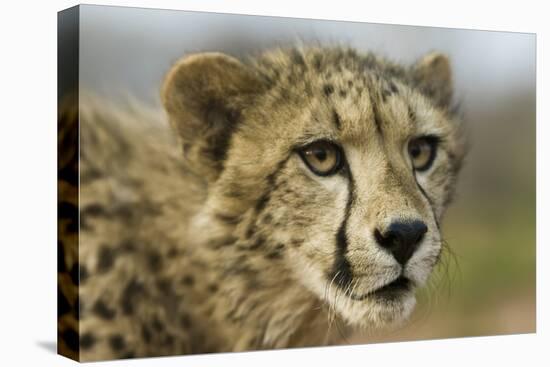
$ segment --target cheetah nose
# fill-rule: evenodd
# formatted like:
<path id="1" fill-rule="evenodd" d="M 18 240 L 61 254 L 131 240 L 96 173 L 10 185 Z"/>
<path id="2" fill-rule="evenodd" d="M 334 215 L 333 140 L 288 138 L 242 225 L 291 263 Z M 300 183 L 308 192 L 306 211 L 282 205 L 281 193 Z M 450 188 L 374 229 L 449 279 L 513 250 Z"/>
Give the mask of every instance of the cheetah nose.
<path id="1" fill-rule="evenodd" d="M 413 220 L 411 221 L 394 221 L 381 233 L 377 228 L 374 233 L 377 243 L 383 248 L 390 252 L 399 264 L 404 265 L 410 259 L 418 247 L 428 229 L 424 222 L 417 220 Z"/>

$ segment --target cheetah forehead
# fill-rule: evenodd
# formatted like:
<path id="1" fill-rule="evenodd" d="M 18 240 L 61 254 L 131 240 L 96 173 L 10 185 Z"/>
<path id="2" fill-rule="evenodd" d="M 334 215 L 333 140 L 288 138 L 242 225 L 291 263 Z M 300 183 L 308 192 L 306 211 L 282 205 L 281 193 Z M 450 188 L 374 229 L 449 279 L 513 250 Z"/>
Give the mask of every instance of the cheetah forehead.
<path id="1" fill-rule="evenodd" d="M 449 100 L 452 83 L 447 69 L 442 72 L 437 70 L 438 65 L 426 65 L 434 71 L 433 75 L 419 77 L 418 66 L 424 66 L 425 60 L 410 66 L 404 66 L 370 52 L 360 53 L 350 48 L 309 48 L 276 49 L 268 51 L 252 60 L 251 64 L 269 88 L 243 112 L 245 123 L 240 132 L 250 140 L 261 141 L 264 136 L 266 141 L 289 142 L 294 139 L 313 140 L 321 137 L 364 144 L 366 138 L 373 136 L 385 128 L 390 138 L 399 139 L 414 134 L 435 134 L 446 140 L 459 140 L 460 132 L 455 121 L 455 111 L 451 108 Z M 431 55 L 430 60 L 437 60 L 436 56 Z"/>
<path id="2" fill-rule="evenodd" d="M 344 80 L 346 76 L 355 78 L 370 73 L 378 77 L 407 79 L 407 68 L 371 53 L 358 53 L 355 49 L 335 47 L 336 48 L 293 48 L 288 50 L 278 49 L 269 51 L 259 56 L 254 63 L 262 75 L 273 81 L 286 82 L 296 82 L 292 84 L 303 82 L 311 82 L 316 76 L 320 79 Z M 298 78 L 295 80 L 289 80 L 284 78 Z M 326 92 L 331 93 L 330 86 Z"/>

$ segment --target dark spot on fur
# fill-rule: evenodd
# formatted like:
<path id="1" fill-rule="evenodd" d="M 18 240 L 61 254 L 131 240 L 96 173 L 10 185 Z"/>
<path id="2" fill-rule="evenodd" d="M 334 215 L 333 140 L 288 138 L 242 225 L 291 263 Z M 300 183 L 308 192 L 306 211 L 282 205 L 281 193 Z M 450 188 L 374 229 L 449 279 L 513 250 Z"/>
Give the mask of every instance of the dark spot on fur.
<path id="1" fill-rule="evenodd" d="M 393 81 L 390 81 L 388 84 L 389 89 L 385 88 L 382 91 L 382 95 L 381 93 L 382 98 L 382 102 L 384 102 L 385 103 L 388 97 L 398 92 L 398 88 L 397 87 Z"/>
<path id="2" fill-rule="evenodd" d="M 97 269 L 98 272 L 105 272 L 109 270 L 112 266 L 114 262 L 115 254 L 114 250 L 113 250 L 105 245 L 104 245 L 100 248 L 98 256 Z"/>
<path id="3" fill-rule="evenodd" d="M 150 270 L 155 272 L 159 270 L 161 270 L 160 269 L 162 265 L 162 258 L 160 254 L 156 251 L 149 251 L 147 260 L 148 264 Z"/>
<path id="4" fill-rule="evenodd" d="M 265 242 L 265 238 L 262 236 L 258 236 L 258 237 L 252 246 L 251 246 L 246 249 L 251 250 L 255 250 L 262 247 L 263 246 Z"/>
<path id="5" fill-rule="evenodd" d="M 173 345 L 174 341 L 174 337 L 171 335 L 166 335 L 164 339 L 164 344 L 170 347 Z"/>
<path id="6" fill-rule="evenodd" d="M 209 307 L 204 311 L 204 315 L 208 316 L 206 317 L 211 317 L 213 315 L 214 311 L 214 308 L 215 307 L 211 306 Z"/>
<path id="7" fill-rule="evenodd" d="M 284 249 L 284 244 L 280 243 L 264 257 L 267 259 L 278 259 L 282 258 L 282 253 Z"/>
<path id="8" fill-rule="evenodd" d="M 237 238 L 233 237 L 224 237 L 222 238 L 215 239 L 211 240 L 208 244 L 208 248 L 209 247 L 213 249 L 219 249 L 224 247 L 233 245 L 237 240 Z"/>
<path id="9" fill-rule="evenodd" d="M 179 254 L 179 250 L 175 247 L 171 247 L 167 253 L 168 256 L 171 257 L 175 256 Z"/>
<path id="10" fill-rule="evenodd" d="M 108 214 L 104 207 L 99 204 L 95 203 L 87 206 L 82 209 L 80 215 L 81 215 L 81 219 L 82 221 L 82 216 L 89 216 L 93 217 L 104 216 L 108 216 Z"/>
<path id="11" fill-rule="evenodd" d="M 329 84 L 325 84 L 323 87 L 323 92 L 327 97 L 331 95 L 334 91 L 334 87 L 333 86 Z"/>
<path id="12" fill-rule="evenodd" d="M 89 276 L 89 271 L 88 273 L 87 267 L 81 264 L 79 267 L 79 276 L 80 284 L 82 284 L 87 280 Z"/>
<path id="13" fill-rule="evenodd" d="M 250 239 L 254 234 L 256 230 L 256 228 L 253 224 L 249 226 L 245 234 L 246 239 Z"/>
<path id="14" fill-rule="evenodd" d="M 182 327 L 186 329 L 192 328 L 191 327 L 192 323 L 188 315 L 186 314 L 182 314 L 180 318 L 180 322 Z"/>
<path id="15" fill-rule="evenodd" d="M 70 220 L 66 227 L 67 232 L 72 233 L 78 233 L 79 231 L 79 224 L 77 220 L 76 219 L 74 220 Z M 85 228 L 83 224 L 81 222 L 80 225 L 82 228 L 83 229 L 88 229 L 90 228 Z"/>
<path id="16" fill-rule="evenodd" d="M 390 81 L 390 89 L 392 94 L 394 94 L 398 93 L 398 89 L 396 85 L 393 81 Z"/>
<path id="17" fill-rule="evenodd" d="M 336 124 L 337 129 L 341 129 L 341 120 L 339 114 L 335 111 L 337 110 L 333 110 L 333 119 L 335 126 Z"/>
<path id="18" fill-rule="evenodd" d="M 288 85 L 294 85 L 296 81 L 296 75 L 293 73 L 290 73 L 286 74 L 286 80 Z M 288 99 L 288 92 L 285 91 L 287 90 L 282 90 L 286 93 L 285 95 Z M 283 94 L 282 92 L 281 94 Z"/>
<path id="19" fill-rule="evenodd" d="M 353 81 L 352 80 L 348 80 L 348 86 L 350 89 L 353 85 Z"/>
<path id="20" fill-rule="evenodd" d="M 216 213 L 215 218 L 218 219 L 218 220 L 230 225 L 235 225 L 239 223 L 240 221 L 240 216 L 236 216 L 228 215 L 220 213 Z"/>
<path id="21" fill-rule="evenodd" d="M 80 183 L 83 184 L 89 183 L 96 180 L 104 177 L 103 172 L 97 169 L 90 167 L 89 166 L 85 172 L 80 171 Z M 77 183 L 74 184 L 77 185 Z"/>
<path id="22" fill-rule="evenodd" d="M 69 349 L 73 350 L 74 351 L 78 351 L 79 347 L 79 337 L 76 331 L 75 331 L 71 329 L 66 329 L 68 330 L 63 331 L 61 335 L 61 337 Z"/>
<path id="23" fill-rule="evenodd" d="M 417 119 L 417 117 L 415 112 L 409 105 L 408 108 L 408 116 L 410 120 L 412 123 L 416 123 Z"/>
<path id="24" fill-rule="evenodd" d="M 260 198 L 257 202 L 255 206 L 255 211 L 259 213 L 260 212 L 264 209 L 270 198 L 270 193 L 268 190 L 268 192 L 261 196 Z"/>
<path id="25" fill-rule="evenodd" d="M 58 240 L 58 249 L 57 247 L 58 253 L 58 262 L 57 264 L 58 272 L 66 272 L 67 268 L 66 266 L 65 255 L 65 250 L 62 242 Z"/>
<path id="26" fill-rule="evenodd" d="M 65 219 L 70 219 L 77 220 L 78 216 L 78 207 L 75 205 L 71 203 L 67 202 L 61 202 L 59 203 L 58 204 L 58 218 Z"/>
<path id="27" fill-rule="evenodd" d="M 142 325 L 141 328 L 141 335 L 143 340 L 147 343 L 149 343 L 150 342 L 152 337 L 151 333 L 149 329 L 146 325 Z"/>
<path id="28" fill-rule="evenodd" d="M 58 178 L 60 181 L 64 181 L 68 183 L 72 186 L 77 186 L 78 184 L 78 162 L 76 162 L 77 159 L 76 154 L 73 159 L 76 161 L 72 163 L 74 164 L 69 164 L 66 166 L 58 170 Z"/>
<path id="29" fill-rule="evenodd" d="M 213 283 L 208 286 L 208 290 L 210 293 L 214 293 L 218 291 L 218 287 L 217 284 L 213 284 Z"/>
<path id="30" fill-rule="evenodd" d="M 121 335 L 117 334 L 113 334 L 115 335 L 110 336 L 108 342 L 110 346 L 113 351 L 118 352 L 122 351 L 126 347 L 126 343 L 124 339 Z"/>
<path id="31" fill-rule="evenodd" d="M 154 317 L 152 321 L 152 327 L 155 331 L 160 332 L 164 329 L 164 327 L 163 325 L 157 317 Z"/>
<path id="32" fill-rule="evenodd" d="M 70 271 L 70 275 L 71 279 L 74 284 L 79 284 L 79 268 L 78 263 L 74 263 Z"/>
<path id="33" fill-rule="evenodd" d="M 124 203 L 126 204 L 119 204 L 118 206 L 114 207 L 112 213 L 123 221 L 127 223 L 131 223 L 133 221 L 137 218 L 138 213 L 143 212 L 142 208 L 139 208 L 137 204 Z"/>
<path id="34" fill-rule="evenodd" d="M 78 321 L 80 318 L 81 309 L 82 311 L 84 308 L 84 304 L 82 300 L 81 301 L 79 296 L 77 299 L 77 301 L 76 306 L 74 310 L 75 316 L 75 317 Z"/>
<path id="35" fill-rule="evenodd" d="M 187 286 L 193 286 L 195 281 L 192 275 L 187 275 L 182 278 L 182 283 Z"/>
<path id="36" fill-rule="evenodd" d="M 58 316 L 61 316 L 66 314 L 70 312 L 71 311 L 71 307 L 69 302 L 59 287 L 58 289 L 58 303 L 57 301 Z"/>
<path id="37" fill-rule="evenodd" d="M 279 90 L 278 101 L 279 103 L 284 102 L 285 102 L 292 97 L 291 96 L 289 92 L 286 88 L 280 88 Z"/>
<path id="38" fill-rule="evenodd" d="M 163 295 L 168 295 L 173 293 L 172 288 L 170 281 L 164 278 L 157 280 L 156 284 L 161 293 L 165 294 Z"/>
<path id="39" fill-rule="evenodd" d="M 276 179 L 279 172 L 283 168 L 290 156 L 289 156 L 284 159 L 278 163 L 276 169 L 272 172 L 266 177 L 267 189 L 257 202 L 255 206 L 255 211 L 258 215 L 265 207 L 269 201 L 271 196 L 271 191 L 276 188 Z"/>
<path id="40" fill-rule="evenodd" d="M 234 309 L 227 312 L 225 316 L 226 320 L 230 321 L 234 323 L 234 322 L 238 321 L 238 318 L 236 316 L 236 310 Z"/>
<path id="41" fill-rule="evenodd" d="M 88 349 L 92 347 L 96 343 L 96 339 L 94 335 L 92 333 L 88 332 L 88 333 L 83 334 L 80 339 L 80 347 L 83 349 Z"/>
<path id="42" fill-rule="evenodd" d="M 108 305 L 107 306 L 103 300 L 98 300 L 94 305 L 92 309 L 92 312 L 101 318 L 107 320 L 111 320 L 115 317 L 116 313 L 115 309 L 111 309 Z"/>
<path id="43" fill-rule="evenodd" d="M 121 297 L 120 304 L 124 314 L 128 315 L 133 314 L 135 308 L 134 304 L 137 300 L 137 296 L 143 296 L 144 286 L 136 280 L 134 279 L 129 282 L 123 291 Z"/>
<path id="44" fill-rule="evenodd" d="M 265 255 L 265 258 L 268 259 L 272 260 L 275 259 L 280 259 L 282 258 L 282 254 L 280 252 L 272 251 Z"/>
<path id="45" fill-rule="evenodd" d="M 339 91 L 339 95 L 341 98 L 345 98 L 347 95 L 347 91 L 345 90 L 341 90 Z"/>

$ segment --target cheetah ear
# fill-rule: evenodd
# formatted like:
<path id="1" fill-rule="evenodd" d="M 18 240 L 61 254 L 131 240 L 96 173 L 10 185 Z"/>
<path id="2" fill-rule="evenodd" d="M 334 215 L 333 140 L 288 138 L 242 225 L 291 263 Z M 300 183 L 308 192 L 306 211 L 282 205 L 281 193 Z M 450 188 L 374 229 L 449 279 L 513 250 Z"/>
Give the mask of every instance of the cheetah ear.
<path id="1" fill-rule="evenodd" d="M 443 108 L 449 107 L 452 97 L 453 85 L 451 68 L 449 58 L 444 54 L 437 52 L 431 52 L 421 58 L 413 67 L 412 76 L 413 74 L 413 83 L 428 97 L 435 101 L 436 105 Z"/>
<path id="2" fill-rule="evenodd" d="M 263 84 L 252 68 L 229 56 L 218 53 L 199 53 L 182 58 L 171 68 L 164 81 L 161 92 L 161 98 L 171 124 L 177 133 L 183 148 L 186 164 L 197 174 L 204 176 L 207 181 L 214 181 L 221 171 L 232 134 L 240 117 L 240 113 L 263 89 Z"/>

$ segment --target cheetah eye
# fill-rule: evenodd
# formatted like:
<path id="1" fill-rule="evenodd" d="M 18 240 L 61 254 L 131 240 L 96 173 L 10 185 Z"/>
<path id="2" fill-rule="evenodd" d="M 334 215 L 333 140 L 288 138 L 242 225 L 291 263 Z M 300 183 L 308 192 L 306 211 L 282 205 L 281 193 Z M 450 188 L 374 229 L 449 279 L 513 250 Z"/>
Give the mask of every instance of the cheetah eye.
<path id="1" fill-rule="evenodd" d="M 302 159 L 312 172 L 320 176 L 328 176 L 337 173 L 342 165 L 343 161 L 341 148 L 335 144 L 324 140 L 319 140 L 299 149 L 298 151 Z"/>
<path id="2" fill-rule="evenodd" d="M 409 142 L 408 148 L 408 152 L 415 170 L 420 172 L 428 170 L 431 166 L 434 160 L 435 159 L 438 141 L 438 138 L 434 136 L 425 136 L 414 139 Z"/>

